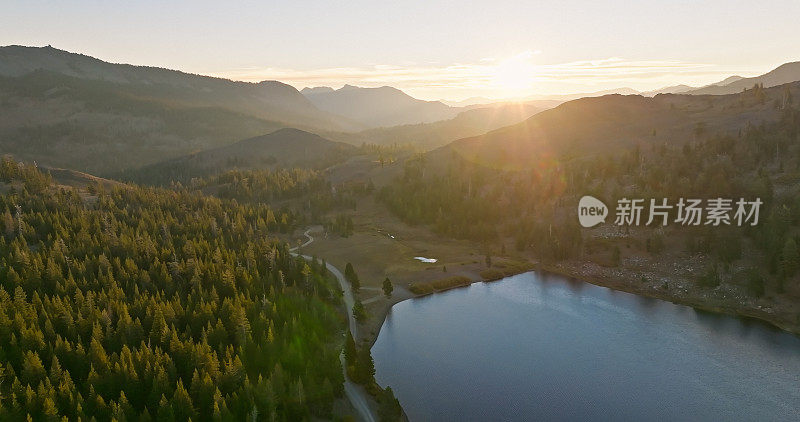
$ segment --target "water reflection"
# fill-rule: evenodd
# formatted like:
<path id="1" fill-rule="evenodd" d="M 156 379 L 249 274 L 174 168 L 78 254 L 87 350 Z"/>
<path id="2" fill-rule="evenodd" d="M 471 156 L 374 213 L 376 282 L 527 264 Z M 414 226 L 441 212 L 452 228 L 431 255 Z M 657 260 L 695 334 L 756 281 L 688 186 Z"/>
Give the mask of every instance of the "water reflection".
<path id="1" fill-rule="evenodd" d="M 611 290 L 552 274 L 527 273 L 496 282 L 479 284 L 397 304 L 387 318 L 373 350 L 379 384 L 392 386 L 412 420 L 794 420 L 800 412 L 800 339 L 760 323 L 695 310 L 671 303 Z"/>

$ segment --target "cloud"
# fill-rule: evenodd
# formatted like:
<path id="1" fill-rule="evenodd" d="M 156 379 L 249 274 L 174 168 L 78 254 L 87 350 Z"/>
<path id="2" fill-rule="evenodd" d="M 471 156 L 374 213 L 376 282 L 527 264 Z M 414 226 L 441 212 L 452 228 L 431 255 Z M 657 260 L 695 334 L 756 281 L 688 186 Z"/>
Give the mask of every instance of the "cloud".
<path id="1" fill-rule="evenodd" d="M 627 87 L 644 90 L 682 83 L 693 85 L 701 85 L 713 82 L 736 73 L 748 72 L 753 69 L 731 68 L 714 64 L 669 60 L 632 60 L 616 57 L 549 64 L 536 63 L 541 53 L 537 50 L 528 50 L 504 59 L 486 57 L 473 62 L 443 65 L 431 64 L 379 64 L 357 67 L 337 67 L 314 69 L 258 68 L 252 67 L 211 72 L 214 76 L 247 81 L 278 80 L 298 87 L 329 86 L 338 87 L 347 84 L 370 87 L 391 85 L 424 99 L 446 98 L 451 99 L 472 96 L 490 96 L 496 98 L 507 98 L 543 94 L 564 94 Z"/>

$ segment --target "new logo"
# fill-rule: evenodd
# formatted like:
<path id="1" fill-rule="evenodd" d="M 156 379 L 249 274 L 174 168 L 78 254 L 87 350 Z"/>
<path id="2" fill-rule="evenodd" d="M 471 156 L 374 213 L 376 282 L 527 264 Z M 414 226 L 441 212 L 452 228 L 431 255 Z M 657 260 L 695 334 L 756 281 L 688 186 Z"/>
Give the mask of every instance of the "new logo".
<path id="1" fill-rule="evenodd" d="M 591 196 L 586 195 L 581 198 L 578 205 L 578 215 L 580 224 L 586 228 L 591 228 L 605 221 L 608 214 L 608 207 L 601 201 Z"/>

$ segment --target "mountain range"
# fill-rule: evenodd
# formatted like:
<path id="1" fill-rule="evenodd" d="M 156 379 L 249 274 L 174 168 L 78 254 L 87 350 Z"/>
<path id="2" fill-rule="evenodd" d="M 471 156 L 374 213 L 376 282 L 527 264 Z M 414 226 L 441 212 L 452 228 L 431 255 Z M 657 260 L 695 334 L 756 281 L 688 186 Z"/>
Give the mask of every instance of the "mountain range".
<path id="1" fill-rule="evenodd" d="M 756 84 L 761 84 L 766 88 L 784 84 L 800 80 L 800 62 L 791 62 L 783 64 L 769 72 L 760 76 L 744 78 L 737 76 L 730 77 L 718 83 L 703 87 L 687 91 L 688 94 L 697 95 L 720 95 L 738 93 L 745 89 L 751 88 Z"/>
<path id="2" fill-rule="evenodd" d="M 749 89 L 742 94 L 714 95 L 664 94 L 653 97 L 617 94 L 573 100 L 536 114 L 522 122 L 476 136 L 458 140 L 431 152 L 429 162 L 443 163 L 455 155 L 500 170 L 529 169 L 547 169 L 564 160 L 582 159 L 603 151 L 624 149 L 640 143 L 663 141 L 674 144 L 686 143 L 694 139 L 699 126 L 704 132 L 735 135 L 747 126 L 779 120 L 783 111 L 783 103 L 793 98 L 800 98 L 800 82 L 794 82 L 770 88 Z"/>
<path id="3" fill-rule="evenodd" d="M 745 89 L 751 88 L 757 84 L 761 84 L 766 88 L 784 84 L 800 80 L 800 62 L 790 62 L 781 65 L 767 73 L 753 77 L 743 77 L 736 75 L 728 77 L 718 82 L 700 87 L 694 87 L 683 84 L 671 86 L 649 91 L 637 91 L 630 88 L 623 88 L 579 95 L 579 97 L 591 97 L 609 94 L 621 94 L 625 95 L 638 94 L 645 96 L 654 96 L 660 94 L 676 94 L 680 93 L 691 95 L 722 95 L 738 93 Z"/>
<path id="4" fill-rule="evenodd" d="M 410 124 L 370 129 L 355 133 L 324 133 L 328 138 L 358 145 L 364 143 L 383 145 L 411 145 L 417 149 L 428 150 L 436 148 L 458 139 L 479 135 L 491 130 L 520 122 L 537 113 L 552 107 L 548 104 L 544 106 L 523 103 L 517 104 L 502 104 L 497 104 L 468 109 L 459 113 L 451 119 L 419 124 Z"/>
<path id="5" fill-rule="evenodd" d="M 787 63 L 763 75 L 750 78 L 735 76 L 701 88 L 679 85 L 642 93 L 629 89 L 560 96 L 524 102 L 453 107 L 438 101 L 418 100 L 393 87 L 364 88 L 347 85 L 338 89 L 324 87 L 297 89 L 277 81 L 245 83 L 152 67 L 108 63 L 95 58 L 52 48 L 0 46 L 0 151 L 53 168 L 67 168 L 109 177 L 145 169 L 166 174 L 171 166 L 175 175 L 182 177 L 224 168 L 303 164 L 328 165 L 351 154 L 346 144 L 411 144 L 420 150 L 431 150 L 461 139 L 449 147 L 476 158 L 521 165 L 533 152 L 579 154 L 657 132 L 657 136 L 689 137 L 692 125 L 702 123 L 727 129 L 740 127 L 743 121 L 754 121 L 770 111 L 738 110 L 738 96 L 725 96 L 762 83 L 765 88 L 800 80 L 800 62 Z M 545 150 L 536 148 L 537 139 L 547 141 Z M 631 96 L 608 95 L 620 91 Z"/>
<path id="6" fill-rule="evenodd" d="M 653 96 L 660 94 L 718 95 L 738 93 L 747 88 L 751 88 L 756 84 L 762 84 L 766 88 L 788 83 L 800 80 L 800 62 L 790 62 L 781 65 L 769 72 L 759 76 L 751 77 L 744 77 L 736 75 L 728 77 L 718 82 L 699 87 L 682 84 L 670 86 L 648 91 L 641 91 L 626 87 L 597 91 L 571 94 L 539 95 L 503 100 L 492 99 L 481 97 L 474 97 L 459 101 L 444 103 L 456 107 L 471 107 L 508 102 L 520 102 L 542 106 L 544 101 L 555 102 L 550 107 L 566 101 L 589 97 L 598 97 L 611 94 Z"/>
<path id="7" fill-rule="evenodd" d="M 341 88 L 337 89 L 326 87 L 305 88 L 300 92 L 321 110 L 343 116 L 371 128 L 410 124 L 427 123 L 454 118 L 462 109 L 451 107 L 439 101 L 425 101 L 414 98 L 400 90 L 392 87 L 386 86 L 375 88 L 367 88 L 345 85 Z"/>
<path id="8" fill-rule="evenodd" d="M 0 46 L 0 151 L 53 168 L 68 168 L 106 176 L 215 148 L 289 127 L 325 135 L 340 142 L 389 144 L 421 141 L 427 147 L 436 147 L 459 137 L 471 136 L 528 118 L 516 109 L 492 106 L 492 112 L 476 112 L 462 118 L 455 118 L 467 109 L 416 99 L 394 88 L 360 88 L 349 86 L 336 90 L 330 88 L 306 89 L 304 95 L 291 86 L 275 81 L 249 83 L 191 74 L 162 68 L 109 63 L 95 58 L 50 47 Z M 397 128 L 383 128 L 394 124 L 405 125 Z M 440 125 L 431 122 L 454 119 Z M 525 107 L 532 113 L 540 109 Z"/>
<path id="9" fill-rule="evenodd" d="M 293 87 L 278 81 L 264 81 L 257 83 L 241 82 L 186 73 L 162 68 L 109 63 L 95 58 L 48 47 L 7 46 L 0 48 L 0 76 L 15 78 L 38 72 L 50 72 L 83 80 L 101 81 L 114 84 L 129 95 L 155 100 L 167 101 L 175 105 L 195 107 L 220 107 L 259 118 L 304 127 L 347 130 L 359 128 L 355 125 L 338 116 L 320 111 Z"/>

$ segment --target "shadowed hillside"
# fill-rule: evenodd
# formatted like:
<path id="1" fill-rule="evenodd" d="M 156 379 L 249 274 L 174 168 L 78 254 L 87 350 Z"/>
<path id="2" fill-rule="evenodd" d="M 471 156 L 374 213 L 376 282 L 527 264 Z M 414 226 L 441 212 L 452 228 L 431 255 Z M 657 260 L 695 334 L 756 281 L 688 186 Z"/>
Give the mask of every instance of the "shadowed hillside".
<path id="1" fill-rule="evenodd" d="M 19 159 L 34 160 L 43 165 L 75 169 L 105 176 L 120 170 L 144 165 L 196 151 L 231 143 L 241 139 L 273 131 L 284 126 L 282 123 L 262 119 L 216 107 L 183 107 L 168 102 L 135 96 L 113 83 L 84 80 L 45 71 L 37 71 L 22 77 L 14 78 L 0 77 L 0 147 L 4 153 L 10 153 Z"/>
<path id="2" fill-rule="evenodd" d="M 632 146 L 640 142 L 672 142 L 681 143 L 692 140 L 698 135 L 698 131 L 707 132 L 736 133 L 747 125 L 776 119 L 787 96 L 791 91 L 796 98 L 799 83 L 766 90 L 756 87 L 743 94 L 720 96 L 706 96 L 671 94 L 661 94 L 653 97 L 613 95 L 575 100 L 537 114 L 521 123 L 496 130 L 483 135 L 459 140 L 431 154 L 442 154 L 453 151 L 470 161 L 501 169 L 522 169 L 550 163 L 553 159 L 566 160 Z"/>
<path id="3" fill-rule="evenodd" d="M 460 113 L 452 119 L 429 123 L 388 127 L 371 129 L 355 133 L 331 133 L 325 135 L 332 139 L 359 145 L 363 143 L 382 145 L 410 145 L 421 150 L 428 150 L 436 148 L 458 139 L 478 135 L 505 126 L 518 123 L 546 108 L 522 104 L 504 104 L 469 110 Z"/>
<path id="4" fill-rule="evenodd" d="M 268 134 L 247 139 L 222 147 L 211 149 L 162 162 L 122 174 L 124 178 L 146 183 L 160 184 L 178 181 L 185 183 L 196 177 L 202 177 L 233 169 L 254 169 L 303 167 L 316 168 L 324 168 L 344 160 L 357 149 L 350 145 L 331 141 L 314 134 L 297 129 L 285 128 Z"/>

